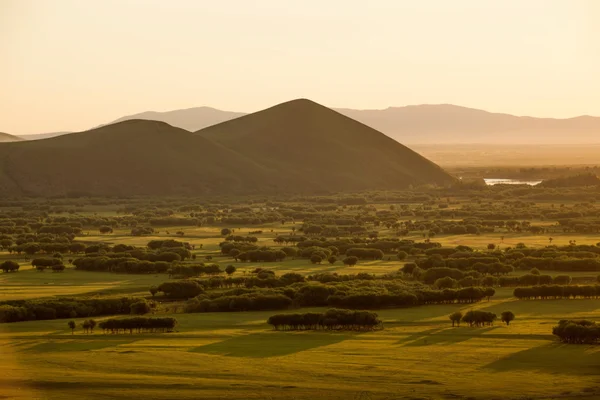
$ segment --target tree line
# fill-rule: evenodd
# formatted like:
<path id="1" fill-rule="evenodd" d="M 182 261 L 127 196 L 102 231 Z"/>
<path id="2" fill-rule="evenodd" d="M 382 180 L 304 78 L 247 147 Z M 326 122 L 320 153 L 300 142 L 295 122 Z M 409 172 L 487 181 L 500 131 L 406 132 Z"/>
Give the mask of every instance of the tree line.
<path id="1" fill-rule="evenodd" d="M 554 327 L 552 331 L 553 335 L 557 336 L 561 342 L 572 344 L 600 344 L 600 325 L 594 322 L 587 320 L 560 320 L 557 326 Z"/>
<path id="2" fill-rule="evenodd" d="M 132 305 L 146 300 L 139 298 L 121 298 L 87 299 L 59 298 L 57 299 L 41 299 L 4 301 L 0 303 L 0 322 L 4 323 L 37 320 L 47 320 L 69 318 L 84 318 L 96 316 L 127 314 L 132 312 Z"/>
<path id="3" fill-rule="evenodd" d="M 312 312 L 306 313 L 284 314 L 277 314 L 268 318 L 267 323 L 272 326 L 276 330 L 319 330 L 317 329 L 332 330 L 369 331 L 374 329 L 383 327 L 382 323 L 377 314 L 370 311 L 362 311 L 342 309 L 330 309 L 323 313 L 316 313 Z"/>
<path id="4" fill-rule="evenodd" d="M 534 300 L 540 299 L 542 300 L 551 299 L 592 298 L 596 299 L 600 298 L 600 285 L 541 285 L 543 286 L 523 287 L 514 288 L 513 294 L 517 299 Z"/>

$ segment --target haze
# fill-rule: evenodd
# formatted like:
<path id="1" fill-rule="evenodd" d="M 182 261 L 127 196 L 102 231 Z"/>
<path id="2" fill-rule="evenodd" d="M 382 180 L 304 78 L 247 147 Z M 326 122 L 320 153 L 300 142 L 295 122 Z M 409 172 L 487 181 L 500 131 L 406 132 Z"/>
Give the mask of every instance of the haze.
<path id="1" fill-rule="evenodd" d="M 52 1 L 0 0 L 0 51 L 4 58 L 0 66 L 0 129 L 15 135 L 64 130 L 82 130 L 125 115 L 151 110 L 161 111 L 205 105 L 227 110 L 251 112 L 294 98 L 307 97 L 331 107 L 373 109 L 424 103 L 448 103 L 514 114 L 547 117 L 569 117 L 586 114 L 600 116 L 600 27 L 595 23 L 600 16 L 600 4 L 592 0 L 468 1 L 297 1 L 158 1 L 108 0 L 83 2 L 74 0 Z"/>

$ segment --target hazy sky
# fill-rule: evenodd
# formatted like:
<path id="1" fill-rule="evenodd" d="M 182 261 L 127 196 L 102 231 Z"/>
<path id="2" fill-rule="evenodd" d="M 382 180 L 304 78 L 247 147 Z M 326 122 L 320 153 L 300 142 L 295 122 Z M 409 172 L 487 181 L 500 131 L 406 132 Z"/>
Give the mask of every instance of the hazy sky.
<path id="1" fill-rule="evenodd" d="M 522 115 L 568 117 L 584 114 L 600 116 L 600 0 L 194 0 L 0 0 L 0 132 L 22 134 L 69 130 L 83 130 L 125 115 L 150 110 L 162 111 L 205 105 L 232 111 L 255 111 L 293 98 L 306 97 L 331 107 L 372 108 L 428 103 L 448 103 Z"/>

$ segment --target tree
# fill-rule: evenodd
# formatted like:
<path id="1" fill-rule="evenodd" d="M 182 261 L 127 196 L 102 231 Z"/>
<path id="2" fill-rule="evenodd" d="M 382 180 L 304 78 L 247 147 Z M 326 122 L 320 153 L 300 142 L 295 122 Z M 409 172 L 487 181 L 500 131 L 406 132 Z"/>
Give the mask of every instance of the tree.
<path id="1" fill-rule="evenodd" d="M 96 327 L 97 323 L 94 319 L 90 319 L 88 322 L 90 327 L 90 331 L 93 333 L 94 328 Z"/>
<path id="2" fill-rule="evenodd" d="M 539 270 L 540 269 L 534 268 L 530 270 L 530 274 L 534 275 L 538 275 L 539 276 L 541 274 Z"/>
<path id="3" fill-rule="evenodd" d="M 398 250 L 397 257 L 400 261 L 401 259 L 401 261 L 406 259 L 408 255 L 409 254 L 405 251 L 401 251 L 403 250 L 399 251 Z"/>
<path id="4" fill-rule="evenodd" d="M 72 336 L 74 333 L 74 329 L 76 328 L 76 324 L 75 321 L 72 320 L 68 322 L 68 326 L 72 331 Z"/>
<path id="5" fill-rule="evenodd" d="M 332 256 L 329 257 L 327 261 L 332 265 L 337 261 L 337 257 L 332 255 Z"/>
<path id="6" fill-rule="evenodd" d="M 349 256 L 344 259 L 343 262 L 345 265 L 352 266 L 356 265 L 358 262 L 358 258 L 355 256 Z"/>
<path id="7" fill-rule="evenodd" d="M 240 250 L 237 248 L 233 248 L 229 251 L 229 255 L 236 261 L 238 261 L 238 257 L 240 253 L 241 255 L 241 250 Z"/>
<path id="8" fill-rule="evenodd" d="M 310 258 L 311 263 L 316 264 L 320 264 L 322 261 L 324 259 L 320 256 L 316 254 L 313 254 Z"/>
<path id="9" fill-rule="evenodd" d="M 487 249 L 490 250 L 494 250 L 496 249 L 496 245 L 492 243 L 491 243 L 487 245 Z"/>
<path id="10" fill-rule="evenodd" d="M 84 333 L 88 333 L 88 332 L 90 329 L 90 325 L 88 320 L 86 320 L 82 323 L 82 327 L 84 331 Z"/>
<path id="11" fill-rule="evenodd" d="M 5 273 L 10 272 L 14 272 L 18 271 L 20 267 L 19 264 L 14 261 L 10 260 L 7 260 L 0 264 L 0 269 L 2 269 Z"/>
<path id="12" fill-rule="evenodd" d="M 434 282 L 434 286 L 439 289 L 447 289 L 456 287 L 458 283 L 456 280 L 448 276 L 438 279 Z"/>
<path id="13" fill-rule="evenodd" d="M 452 326 L 454 327 L 456 322 L 457 327 L 458 326 L 460 326 L 460 322 L 463 316 L 462 312 L 458 311 L 451 314 L 450 314 L 449 318 L 452 322 Z"/>
<path id="14" fill-rule="evenodd" d="M 231 234 L 232 233 L 231 229 L 227 228 L 223 228 L 221 231 L 221 235 L 223 236 L 227 236 Z"/>
<path id="15" fill-rule="evenodd" d="M 102 226 L 99 228 L 99 232 L 102 234 L 104 234 L 113 233 L 113 229 L 109 226 Z"/>
<path id="16" fill-rule="evenodd" d="M 226 275 L 231 275 L 236 272 L 236 267 L 232 265 L 228 265 L 225 269 L 225 272 L 228 274 Z"/>
<path id="17" fill-rule="evenodd" d="M 149 289 L 150 294 L 151 292 L 152 297 L 154 297 L 158 291 L 158 290 L 157 286 L 151 286 Z"/>
<path id="18" fill-rule="evenodd" d="M 131 314 L 135 314 L 140 315 L 146 314 L 150 312 L 150 306 L 145 299 L 130 305 L 130 310 Z"/>
<path id="19" fill-rule="evenodd" d="M 501 321 L 506 323 L 507 327 L 515 318 L 515 316 L 513 312 L 509 311 L 505 311 L 501 313 Z"/>

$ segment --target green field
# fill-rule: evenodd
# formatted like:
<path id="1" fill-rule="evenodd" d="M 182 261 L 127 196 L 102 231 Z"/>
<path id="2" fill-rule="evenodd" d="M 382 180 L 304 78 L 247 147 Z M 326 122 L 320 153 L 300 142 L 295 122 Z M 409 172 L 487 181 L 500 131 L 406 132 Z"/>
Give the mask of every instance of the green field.
<path id="1" fill-rule="evenodd" d="M 156 399 L 185 398 L 261 399 L 268 398 L 304 399 L 325 397 L 338 399 L 495 398 L 575 398 L 579 396 L 599 396 L 600 349 L 596 346 L 570 346 L 557 343 L 551 334 L 551 327 L 561 318 L 587 318 L 597 316 L 600 311 L 600 300 L 540 301 L 517 301 L 510 297 L 510 290 L 502 289 L 494 300 L 467 307 L 455 305 L 421 307 L 379 311 L 386 329 L 370 333 L 275 332 L 264 322 L 272 312 L 197 314 L 178 314 L 178 332 L 167 334 L 104 335 L 101 331 L 85 335 L 80 329 L 72 336 L 64 320 L 43 321 L 1 325 L 0 336 L 3 352 L 0 364 L 5 373 L 0 379 L 4 391 L 17 398 L 77 399 L 82 398 L 125 399 L 135 395 Z M 510 308 L 518 317 L 509 327 L 499 323 L 487 328 L 452 327 L 446 315 L 458 309 L 468 310 L 474 307 L 499 313 Z"/>
<path id="2" fill-rule="evenodd" d="M 552 334 L 552 328 L 561 318 L 599 320 L 600 299 L 532 301 L 520 301 L 512 297 L 512 288 L 498 288 L 492 300 L 469 305 L 436 305 L 407 308 L 377 310 L 385 329 L 371 332 L 327 332 L 323 331 L 281 332 L 272 330 L 265 320 L 276 311 L 184 314 L 181 300 L 165 305 L 158 296 L 157 315 L 176 317 L 179 323 L 175 333 L 105 335 L 98 327 L 93 334 L 85 334 L 79 326 L 72 335 L 65 319 L 0 324 L 0 371 L 0 398 L 33 399 L 128 399 L 132 397 L 155 399 L 446 399 L 600 399 L 600 347 L 560 344 Z M 267 263 L 242 263 L 220 254 L 221 225 L 159 228 L 149 236 L 132 236 L 128 227 L 117 227 L 112 234 L 104 235 L 88 226 L 76 240 L 91 243 L 124 244 L 143 247 L 152 239 L 178 239 L 195 246 L 196 262 L 205 261 L 206 255 L 223 270 L 230 263 L 237 267 L 236 276 L 245 276 L 258 267 L 274 270 L 278 276 L 291 272 L 307 275 L 320 272 L 388 274 L 396 272 L 414 257 L 401 261 L 393 254 L 386 254 L 382 260 L 362 260 L 352 268 L 340 262 L 316 264 L 299 258 Z M 150 296 L 149 287 L 170 280 L 167 274 L 138 275 L 77 271 L 69 263 L 63 273 L 38 272 L 31 265 L 32 256 L 1 251 L 0 260 L 16 260 L 21 267 L 18 273 L 0 273 L 0 301 L 60 297 L 93 298 L 97 297 Z M 574 240 L 579 244 L 597 244 L 600 238 L 591 234 L 552 232 L 539 235 L 498 230 L 486 234 L 438 235 L 431 239 L 447 247 L 466 245 L 485 252 L 491 242 L 503 250 L 519 243 L 538 248 L 548 245 L 551 236 L 555 245 L 563 246 Z M 517 315 L 509 327 L 498 321 L 492 326 L 483 328 L 452 327 L 448 315 L 458 310 L 465 312 L 476 308 L 498 314 L 509 309 Z M 278 235 L 289 235 L 303 224 L 290 222 L 235 227 L 235 235 L 247 235 L 260 228 L 257 245 L 278 248 L 272 240 Z M 571 272 L 572 278 L 588 283 L 596 280 L 597 273 Z M 114 217 L 113 208 L 83 212 L 87 216 Z M 381 238 L 398 236 L 395 232 L 382 226 L 377 229 Z M 403 238 L 424 241 L 421 233 L 413 231 Z M 563 274 L 557 271 L 543 271 L 552 276 Z M 528 270 L 515 270 L 514 275 L 526 274 Z M 377 205 L 380 210 L 389 209 L 389 205 Z M 539 219 L 536 224 L 552 224 Z"/>

